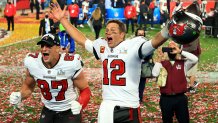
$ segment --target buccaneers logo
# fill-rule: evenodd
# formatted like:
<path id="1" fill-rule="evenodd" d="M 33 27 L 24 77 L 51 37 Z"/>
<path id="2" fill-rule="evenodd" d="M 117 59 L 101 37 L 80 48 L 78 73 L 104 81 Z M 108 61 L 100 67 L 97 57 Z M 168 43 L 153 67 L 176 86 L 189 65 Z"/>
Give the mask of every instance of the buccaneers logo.
<path id="1" fill-rule="evenodd" d="M 105 47 L 104 46 L 100 46 L 100 53 L 104 53 L 105 49 Z"/>

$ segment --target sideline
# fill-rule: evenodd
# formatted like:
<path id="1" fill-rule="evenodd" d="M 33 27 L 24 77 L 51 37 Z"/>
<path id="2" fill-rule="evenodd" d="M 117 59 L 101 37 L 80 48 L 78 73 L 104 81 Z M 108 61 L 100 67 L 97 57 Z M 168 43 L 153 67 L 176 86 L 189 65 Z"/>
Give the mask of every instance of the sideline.
<path id="1" fill-rule="evenodd" d="M 2 46 L 0 46 L 0 48 L 2 48 L 13 45 L 18 43 L 27 42 L 31 40 L 39 38 L 41 36 L 37 36 L 29 39 L 19 41 L 12 43 L 7 44 Z M 6 36 L 6 38 L 7 38 L 7 37 Z"/>

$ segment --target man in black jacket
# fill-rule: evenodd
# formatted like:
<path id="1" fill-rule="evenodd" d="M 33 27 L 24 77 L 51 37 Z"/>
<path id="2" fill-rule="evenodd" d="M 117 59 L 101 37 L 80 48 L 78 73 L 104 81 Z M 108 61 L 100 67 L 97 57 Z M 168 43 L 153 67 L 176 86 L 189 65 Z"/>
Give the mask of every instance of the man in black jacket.
<path id="1" fill-rule="evenodd" d="M 142 28 L 142 24 L 144 24 L 144 30 L 146 31 L 147 15 L 148 17 L 147 12 L 148 14 L 148 7 L 146 3 L 145 5 L 145 1 L 141 1 L 140 8 L 140 14 L 139 12 L 140 20 L 140 28 Z"/>
<path id="2" fill-rule="evenodd" d="M 45 14 L 45 18 L 40 21 L 39 34 L 39 36 L 43 36 L 45 34 L 49 33 L 51 31 L 51 27 L 54 23 L 52 19 L 49 18 L 49 14 L 47 11 Z"/>

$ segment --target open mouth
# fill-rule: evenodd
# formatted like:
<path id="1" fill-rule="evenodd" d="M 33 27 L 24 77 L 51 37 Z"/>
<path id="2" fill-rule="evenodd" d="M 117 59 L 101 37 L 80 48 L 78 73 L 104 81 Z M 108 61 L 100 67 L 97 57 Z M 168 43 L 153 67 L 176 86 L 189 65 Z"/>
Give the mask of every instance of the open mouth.
<path id="1" fill-rule="evenodd" d="M 43 53 L 43 56 L 49 56 L 49 54 L 47 53 Z"/>
<path id="2" fill-rule="evenodd" d="M 112 37 L 107 37 L 108 42 L 112 41 Z"/>

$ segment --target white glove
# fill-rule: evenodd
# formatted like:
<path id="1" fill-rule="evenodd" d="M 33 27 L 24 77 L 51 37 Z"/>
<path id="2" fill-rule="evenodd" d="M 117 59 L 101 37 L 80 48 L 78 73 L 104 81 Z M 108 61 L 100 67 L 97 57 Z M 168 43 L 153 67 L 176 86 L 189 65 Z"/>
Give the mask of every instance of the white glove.
<path id="1" fill-rule="evenodd" d="M 21 103 L 21 93 L 19 92 L 12 92 L 10 96 L 10 103 L 13 104 L 17 105 L 17 104 Z"/>
<path id="2" fill-rule="evenodd" d="M 77 101 L 72 101 L 71 106 L 71 110 L 74 115 L 79 114 L 80 114 L 81 108 L 82 110 L 82 105 Z"/>

